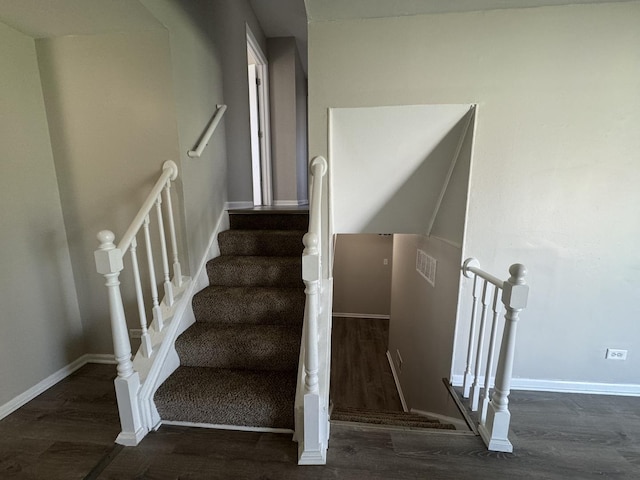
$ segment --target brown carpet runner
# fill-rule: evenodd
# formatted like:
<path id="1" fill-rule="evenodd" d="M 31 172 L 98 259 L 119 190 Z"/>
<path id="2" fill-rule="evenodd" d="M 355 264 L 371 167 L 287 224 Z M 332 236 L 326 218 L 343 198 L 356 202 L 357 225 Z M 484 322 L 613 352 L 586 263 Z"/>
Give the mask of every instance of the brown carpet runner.
<path id="1" fill-rule="evenodd" d="M 442 423 L 437 419 L 421 415 L 404 412 L 388 411 L 375 411 L 355 408 L 337 407 L 333 408 L 331 415 L 331 421 L 335 421 L 350 422 L 410 428 L 423 428 L 434 429 L 455 430 L 455 426 L 447 423 Z"/>
<path id="2" fill-rule="evenodd" d="M 221 255 L 206 264 L 210 286 L 195 295 L 192 302 L 196 323 L 179 336 L 175 346 L 180 358 L 180 366 L 157 391 L 153 398 L 162 420 L 224 425 L 294 429 L 294 403 L 305 298 L 301 274 L 302 237 L 308 228 L 308 213 L 303 211 L 256 212 L 248 210 L 230 212 L 230 230 L 219 234 L 218 239 Z"/>

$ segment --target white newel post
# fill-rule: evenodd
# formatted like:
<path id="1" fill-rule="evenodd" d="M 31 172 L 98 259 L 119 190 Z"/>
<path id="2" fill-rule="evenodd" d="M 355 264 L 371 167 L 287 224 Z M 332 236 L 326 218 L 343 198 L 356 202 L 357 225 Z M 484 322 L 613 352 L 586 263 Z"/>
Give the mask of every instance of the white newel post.
<path id="1" fill-rule="evenodd" d="M 523 264 L 513 264 L 509 270 L 511 276 L 503 285 L 502 301 L 506 309 L 503 336 L 497 368 L 495 382 L 495 388 L 488 407 L 486 425 L 480 425 L 479 430 L 482 437 L 489 450 L 507 452 L 513 452 L 513 447 L 508 438 L 508 434 L 510 422 L 510 413 L 508 409 L 510 387 L 514 357 L 517 323 L 520 311 L 526 307 L 529 288 L 524 279 L 527 271 Z"/>
<path id="2" fill-rule="evenodd" d="M 319 384 L 319 346 L 320 338 L 319 325 L 322 272 L 321 247 L 323 241 L 321 220 L 322 179 L 327 170 L 326 160 L 321 157 L 315 157 L 310 164 L 310 170 L 312 177 L 312 185 L 310 199 L 309 231 L 303 238 L 304 249 L 302 257 L 302 276 L 305 286 L 306 301 L 305 305 L 304 322 L 305 327 L 304 350 L 303 423 L 302 441 L 299 446 L 299 456 L 298 463 L 304 465 L 326 464 L 327 434 L 327 409 L 323 395 L 327 394 Z"/>
<path id="3" fill-rule="evenodd" d="M 114 381 L 122 431 L 117 437 L 116 442 L 125 445 L 137 445 L 146 433 L 143 428 L 138 404 L 137 395 L 140 388 L 140 381 L 138 373 L 134 371 L 131 356 L 131 348 L 120 290 L 119 275 L 123 268 L 123 258 L 121 250 L 116 247 L 113 242 L 115 237 L 113 233 L 105 230 L 98 233 L 97 237 L 100 243 L 99 249 L 94 252 L 97 271 L 105 277 L 108 294 L 114 351 L 114 355 L 117 362 L 117 377 Z"/>
<path id="4" fill-rule="evenodd" d="M 320 269 L 317 234 L 307 233 L 302 240 L 305 247 L 302 260 L 302 275 L 305 286 L 306 301 L 305 306 L 305 322 L 307 326 L 305 342 L 304 369 L 305 376 L 304 387 L 304 407 L 303 448 L 299 460 L 299 464 L 317 464 L 322 457 L 321 418 L 321 401 L 319 392 L 318 377 L 319 360 L 318 351 L 318 325 Z"/>

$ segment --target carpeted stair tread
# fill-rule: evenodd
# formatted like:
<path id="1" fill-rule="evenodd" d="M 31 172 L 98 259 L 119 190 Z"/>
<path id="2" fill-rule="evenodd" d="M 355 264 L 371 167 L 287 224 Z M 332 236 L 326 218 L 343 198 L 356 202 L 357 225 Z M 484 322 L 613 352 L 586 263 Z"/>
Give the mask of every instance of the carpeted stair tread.
<path id="1" fill-rule="evenodd" d="M 218 325 L 213 323 L 197 322 L 176 339 L 175 347 L 182 365 L 196 367 L 225 368 L 248 370 L 296 370 L 299 358 L 299 350 L 301 338 L 301 326 L 277 325 L 253 325 L 249 327 L 242 325 Z"/>
<path id="2" fill-rule="evenodd" d="M 301 271 L 301 256 L 280 257 L 272 256 L 229 256 L 223 255 L 208 261 L 207 266 L 208 277 L 211 285 L 242 286 L 302 286 Z"/>
<path id="3" fill-rule="evenodd" d="M 291 230 L 308 231 L 308 211 L 301 210 L 287 211 L 281 211 L 277 213 L 269 212 L 261 212 L 241 211 L 238 210 L 229 212 L 230 229 L 245 230 L 249 229 L 256 230 Z"/>
<path id="4" fill-rule="evenodd" d="M 295 325 L 302 324 L 304 312 L 305 297 L 303 287 L 245 287 L 209 286 L 196 294 L 192 302 L 194 314 L 199 322 L 213 322 L 223 324 L 282 324 Z"/>
<path id="5" fill-rule="evenodd" d="M 180 366 L 155 393 L 154 401 L 162 420 L 224 425 L 294 429 L 294 403 L 297 375 L 297 371 L 250 371 Z"/>
<path id="6" fill-rule="evenodd" d="M 335 407 L 331 414 L 331 421 L 339 421 L 391 426 L 415 428 L 424 428 L 446 430 L 455 430 L 455 426 L 448 423 L 441 423 L 439 420 L 425 416 L 404 412 L 388 412 L 370 411 L 362 409 L 347 409 Z"/>
<path id="7" fill-rule="evenodd" d="M 272 256 L 287 256 L 302 255 L 304 247 L 302 241 L 305 231 L 289 230 L 234 230 L 222 231 L 218 236 L 218 240 L 220 251 L 222 255 L 249 255 Z"/>

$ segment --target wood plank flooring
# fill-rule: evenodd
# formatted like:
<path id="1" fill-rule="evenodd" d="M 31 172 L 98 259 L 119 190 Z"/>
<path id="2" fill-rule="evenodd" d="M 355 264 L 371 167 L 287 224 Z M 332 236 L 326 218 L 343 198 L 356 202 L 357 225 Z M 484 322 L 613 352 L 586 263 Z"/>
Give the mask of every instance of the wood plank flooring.
<path id="1" fill-rule="evenodd" d="M 388 344 L 389 320 L 361 318 L 341 318 L 337 317 L 333 319 L 332 336 L 332 363 L 330 396 L 335 406 L 361 408 L 379 411 L 383 410 L 402 411 L 401 403 L 386 355 Z"/>
<path id="2" fill-rule="evenodd" d="M 297 467 L 297 448 L 290 435 L 212 430 L 165 426 L 147 436 L 138 447 L 115 447 L 112 442 L 119 430 L 113 383 L 115 367 L 109 365 L 88 365 L 0 422 L 0 479 L 7 479 L 235 479 L 308 479 L 486 479 L 497 480 L 640 479 L 640 398 L 534 392 L 513 392 L 511 396 L 513 454 L 488 453 L 479 437 L 441 434 L 375 430 L 333 425 L 326 466 Z M 113 457 L 111 462 L 105 461 L 104 470 L 91 472 L 108 454 Z"/>

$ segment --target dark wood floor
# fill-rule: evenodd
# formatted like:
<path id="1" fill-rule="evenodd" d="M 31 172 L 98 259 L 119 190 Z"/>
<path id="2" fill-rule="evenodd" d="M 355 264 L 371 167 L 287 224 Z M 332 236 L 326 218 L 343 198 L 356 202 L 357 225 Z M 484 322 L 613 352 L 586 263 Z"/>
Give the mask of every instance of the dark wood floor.
<path id="1" fill-rule="evenodd" d="M 361 408 L 379 411 L 383 410 L 402 411 L 402 407 L 386 354 L 388 343 L 389 321 L 384 319 L 350 318 L 335 317 L 333 321 L 332 334 L 332 363 L 330 396 L 335 406 Z"/>
<path id="2" fill-rule="evenodd" d="M 296 465 L 297 449 L 290 435 L 223 431 L 164 426 L 147 436 L 138 447 L 118 447 L 112 443 L 119 430 L 113 387 L 114 366 L 89 364 L 0 422 L 0 479 L 7 479 L 274 479 L 489 479 L 496 480 L 559 479 L 640 479 L 640 398 L 530 392 L 513 392 L 511 397 L 513 454 L 488 453 L 479 437 L 395 431 L 376 431 L 333 425 L 326 466 L 300 467 Z"/>

